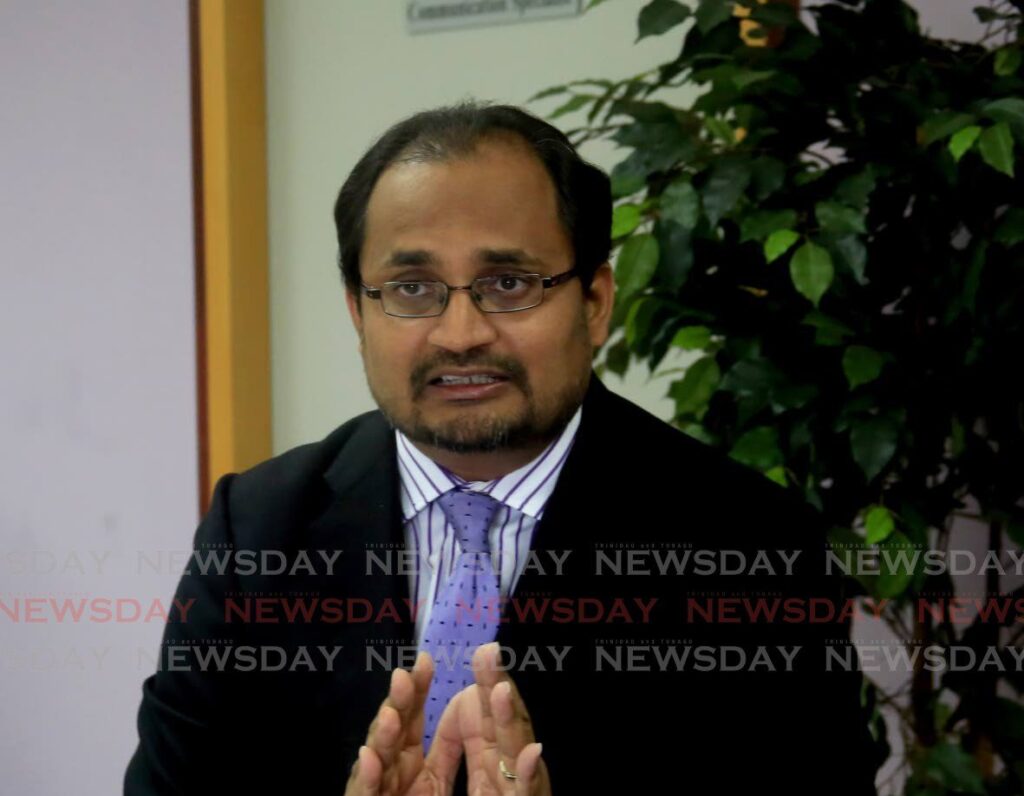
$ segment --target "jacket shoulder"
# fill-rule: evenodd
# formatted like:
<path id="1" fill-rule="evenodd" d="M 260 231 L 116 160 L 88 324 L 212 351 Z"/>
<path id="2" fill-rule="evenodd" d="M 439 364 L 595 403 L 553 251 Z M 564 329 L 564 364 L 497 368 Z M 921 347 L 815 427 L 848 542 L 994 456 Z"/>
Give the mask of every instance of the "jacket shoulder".
<path id="1" fill-rule="evenodd" d="M 285 534 L 287 530 L 318 515 L 331 497 L 331 491 L 323 476 L 343 454 L 346 447 L 359 432 L 372 425 L 385 422 L 379 412 L 375 410 L 359 415 L 342 424 L 321 440 L 296 446 L 241 472 L 226 475 L 221 478 L 230 482 L 226 487 L 226 513 L 236 534 L 236 544 L 243 547 L 265 544 L 272 538 Z"/>
<path id="2" fill-rule="evenodd" d="M 631 479 L 640 479 L 677 493 L 721 497 L 734 496 L 735 500 L 720 506 L 723 512 L 774 512 L 791 519 L 804 535 L 810 527 L 820 526 L 821 516 L 796 489 L 784 487 L 753 468 L 734 459 L 724 450 L 691 436 L 636 404 L 606 388 L 602 416 L 605 428 L 601 430 L 601 441 L 609 446 L 620 467 L 629 471 Z M 821 529 L 817 527 L 813 534 L 817 536 Z"/>

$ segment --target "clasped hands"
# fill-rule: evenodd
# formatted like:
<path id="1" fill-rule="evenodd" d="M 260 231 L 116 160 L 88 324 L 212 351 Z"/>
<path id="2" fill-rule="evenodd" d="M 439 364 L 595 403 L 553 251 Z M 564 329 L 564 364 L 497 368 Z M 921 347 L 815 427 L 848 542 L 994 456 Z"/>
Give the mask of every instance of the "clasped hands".
<path id="1" fill-rule="evenodd" d="M 532 723 L 516 687 L 499 662 L 499 645 L 494 642 L 477 647 L 472 659 L 475 682 L 452 697 L 439 720 L 429 752 L 424 756 L 423 737 L 425 718 L 423 708 L 433 676 L 433 660 L 427 652 L 419 653 L 411 672 L 399 668 L 393 671 L 389 691 L 370 727 L 347 782 L 345 796 L 451 796 L 462 755 L 466 755 L 468 793 L 472 796 L 550 796 L 550 783 L 539 743 L 535 742 Z M 518 779 L 507 779 L 498 769 L 501 761 Z"/>

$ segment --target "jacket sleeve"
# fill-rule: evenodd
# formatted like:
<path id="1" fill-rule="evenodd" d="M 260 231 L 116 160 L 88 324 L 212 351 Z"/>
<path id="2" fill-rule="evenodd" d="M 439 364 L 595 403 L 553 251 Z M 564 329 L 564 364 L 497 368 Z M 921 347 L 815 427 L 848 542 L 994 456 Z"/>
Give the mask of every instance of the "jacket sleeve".
<path id="1" fill-rule="evenodd" d="M 124 796 L 158 796 L 214 792 L 218 786 L 216 779 L 232 756 L 234 703 L 232 673 L 198 666 L 193 653 L 214 640 L 225 644 L 240 630 L 224 621 L 224 598 L 234 587 L 232 574 L 202 573 L 191 560 L 177 585 L 174 606 L 190 606 L 184 616 L 171 609 L 158 656 L 158 670 L 144 681 L 137 721 L 139 741 L 124 778 Z M 194 550 L 201 553 L 229 549 L 233 544 L 228 498 L 234 474 L 222 476 L 215 487 L 211 506 L 194 535 Z"/>

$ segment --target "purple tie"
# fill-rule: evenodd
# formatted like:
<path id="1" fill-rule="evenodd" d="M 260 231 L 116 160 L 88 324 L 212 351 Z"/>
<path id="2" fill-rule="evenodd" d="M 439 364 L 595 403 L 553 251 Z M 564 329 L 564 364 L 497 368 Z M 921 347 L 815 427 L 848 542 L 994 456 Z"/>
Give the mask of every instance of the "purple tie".
<path id="1" fill-rule="evenodd" d="M 499 504 L 497 500 L 486 494 L 462 491 L 456 488 L 440 496 L 438 502 L 455 531 L 461 550 L 450 578 L 440 591 L 431 611 L 421 647 L 434 657 L 435 670 L 425 706 L 424 751 L 428 752 L 440 717 L 449 700 L 462 689 L 475 682 L 470 661 L 477 646 L 494 641 L 498 627 L 490 613 L 497 608 L 499 588 L 491 560 L 487 532 Z"/>

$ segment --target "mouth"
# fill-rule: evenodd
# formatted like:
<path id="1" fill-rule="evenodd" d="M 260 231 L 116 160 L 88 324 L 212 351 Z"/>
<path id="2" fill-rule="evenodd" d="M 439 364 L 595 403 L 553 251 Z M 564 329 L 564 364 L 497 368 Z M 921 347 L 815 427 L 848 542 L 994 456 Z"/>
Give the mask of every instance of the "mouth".
<path id="1" fill-rule="evenodd" d="M 439 374 L 428 382 L 429 392 L 447 400 L 476 400 L 489 397 L 505 389 L 510 378 L 497 372 L 480 372 L 462 373 L 452 372 Z"/>

